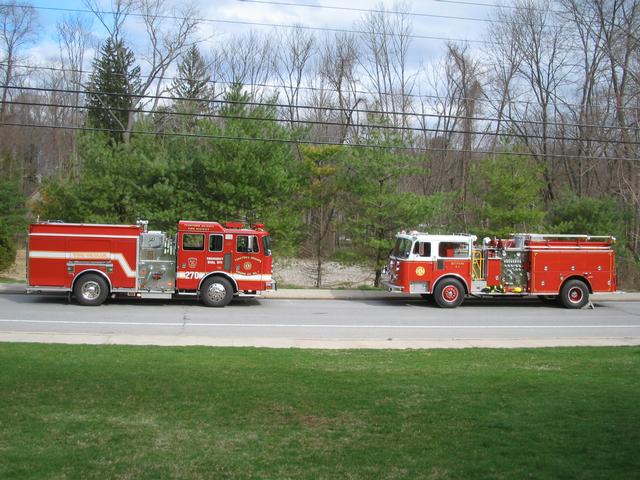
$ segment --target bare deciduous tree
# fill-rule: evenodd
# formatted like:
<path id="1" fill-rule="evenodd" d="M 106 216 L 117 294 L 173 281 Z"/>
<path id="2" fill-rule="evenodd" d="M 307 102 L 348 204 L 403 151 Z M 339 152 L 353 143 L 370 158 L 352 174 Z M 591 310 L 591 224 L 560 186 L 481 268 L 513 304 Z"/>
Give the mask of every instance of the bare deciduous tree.
<path id="1" fill-rule="evenodd" d="M 359 53 L 355 36 L 351 34 L 337 34 L 325 41 L 322 47 L 319 63 L 319 72 L 322 79 L 326 80 L 331 92 L 337 97 L 338 117 L 342 125 L 337 140 L 340 144 L 345 142 L 349 133 L 349 130 L 354 122 L 354 111 L 363 100 L 363 96 L 358 92 L 359 74 L 357 69 Z"/>
<path id="2" fill-rule="evenodd" d="M 86 7 L 90 10 L 107 32 L 107 35 L 115 41 L 120 40 L 123 34 L 124 23 L 132 9 L 135 0 L 111 0 L 110 9 L 104 9 L 99 0 L 82 0 Z"/>
<path id="3" fill-rule="evenodd" d="M 549 201 L 554 199 L 554 164 L 552 155 L 556 152 L 556 145 L 550 137 L 554 137 L 554 125 L 557 124 L 559 109 L 558 99 L 562 96 L 561 89 L 568 84 L 574 67 L 569 59 L 570 51 L 567 47 L 567 38 L 562 26 L 551 18 L 551 7 L 548 0 L 539 1 L 531 0 L 517 0 L 508 17 L 513 27 L 509 30 L 513 36 L 509 40 L 517 47 L 519 58 L 517 73 L 518 78 L 526 86 L 532 97 L 530 102 L 516 104 L 510 111 L 511 126 L 519 133 L 521 139 L 534 156 L 538 157 L 543 168 L 543 175 L 546 183 L 545 198 Z M 526 123 L 533 119 L 536 123 Z"/>
<path id="4" fill-rule="evenodd" d="M 82 16 L 67 16 L 57 24 L 58 39 L 60 48 L 60 62 L 62 69 L 63 88 L 69 88 L 72 92 L 64 96 L 65 103 L 69 102 L 72 107 L 67 121 L 74 127 L 80 127 L 84 120 L 84 110 L 80 108 L 83 102 L 83 96 L 81 92 L 83 84 L 83 69 L 87 50 L 95 45 L 95 39 L 91 31 L 92 21 Z M 78 173 L 79 162 L 77 148 L 76 135 L 70 135 L 71 141 L 71 151 L 65 162 L 65 169 L 72 177 Z"/>
<path id="5" fill-rule="evenodd" d="M 136 0 L 136 7 L 142 16 L 149 41 L 149 49 L 141 58 L 146 61 L 148 68 L 146 78 L 141 87 L 141 92 L 147 92 L 155 83 L 154 93 L 155 97 L 153 101 L 151 110 L 155 111 L 159 102 L 159 97 L 162 92 L 170 88 L 164 78 L 168 69 L 182 53 L 196 43 L 195 35 L 199 22 L 196 8 L 193 4 L 186 2 L 178 8 L 170 8 L 166 0 Z M 132 121 L 131 119 L 128 127 L 130 131 Z"/>
<path id="6" fill-rule="evenodd" d="M 637 143 L 640 138 L 640 134 L 638 130 L 637 107 L 640 100 L 640 85 L 637 74 L 637 55 L 640 44 L 637 33 L 640 29 L 640 0 L 587 0 L 593 3 L 598 21 L 604 40 L 603 46 L 610 68 L 608 73 L 615 106 L 615 121 L 619 129 L 619 142 L 615 149 L 616 155 L 627 158 L 638 158 L 638 149 Z M 635 162 L 619 161 L 616 166 L 619 193 L 634 212 L 640 211 L 640 169 Z M 640 214 L 632 215 L 628 230 L 629 247 L 638 262 L 640 259 Z M 629 117 L 633 117 L 635 112 L 635 119 L 630 121 Z M 635 101 L 636 110 L 632 109 Z"/>
<path id="7" fill-rule="evenodd" d="M 110 37 L 115 41 L 122 38 L 125 20 L 134 11 L 142 18 L 149 43 L 147 49 L 139 56 L 146 64 L 144 79 L 141 83 L 138 94 L 130 111 L 124 135 L 125 141 L 129 138 L 136 112 L 150 104 L 152 112 L 156 110 L 160 101 L 159 97 L 162 92 L 169 89 L 170 85 L 164 78 L 167 71 L 180 55 L 184 51 L 196 42 L 195 35 L 199 22 L 197 12 L 193 4 L 187 3 L 177 8 L 171 8 L 166 0 L 113 0 L 112 11 L 106 12 L 100 9 L 97 0 L 85 0 L 86 4 L 107 30 Z M 151 98 L 143 95 L 151 90 Z"/>
<path id="8" fill-rule="evenodd" d="M 455 86 L 455 90 L 460 96 L 458 101 L 461 106 L 462 115 L 460 123 L 462 130 L 462 147 L 459 162 L 460 166 L 461 196 L 461 213 L 463 226 L 466 230 L 468 226 L 467 209 L 468 173 L 474 137 L 474 132 L 476 127 L 474 119 L 478 114 L 477 110 L 478 100 L 482 92 L 482 88 L 479 78 L 479 65 L 477 60 L 472 59 L 467 52 L 467 48 L 450 43 L 447 48 L 453 71 L 451 81 Z"/>
<path id="9" fill-rule="evenodd" d="M 513 98 L 514 80 L 520 68 L 522 60 L 520 50 L 513 41 L 517 34 L 514 30 L 517 29 L 517 25 L 509 20 L 509 15 L 505 9 L 498 9 L 489 28 L 487 37 L 492 40 L 485 45 L 484 55 L 488 58 L 487 64 L 489 65 L 486 84 L 484 90 L 484 104 L 496 119 L 491 148 L 495 152 L 504 128 L 504 120 L 509 117 Z"/>
<path id="10" fill-rule="evenodd" d="M 390 116 L 393 125 L 406 126 L 409 120 L 405 114 L 410 110 L 411 98 L 416 76 L 410 73 L 408 67 L 408 58 L 411 41 L 412 26 L 407 3 L 396 3 L 392 12 L 387 11 L 382 3 L 375 9 L 366 14 L 360 24 L 360 28 L 364 31 L 362 54 L 360 62 L 369 80 L 371 87 L 371 92 L 375 97 L 375 103 L 381 112 L 400 112 Z"/>
<path id="11" fill-rule="evenodd" d="M 288 30 L 277 36 L 282 40 L 275 47 L 273 59 L 273 69 L 282 86 L 288 106 L 287 116 L 293 127 L 300 119 L 298 106 L 300 102 L 300 94 L 307 68 L 315 49 L 315 37 L 310 33 L 300 28 Z"/>
<path id="12" fill-rule="evenodd" d="M 269 36 L 261 34 L 251 30 L 248 34 L 232 37 L 218 48 L 212 52 L 212 76 L 214 82 L 219 81 L 228 84 L 244 85 L 252 99 L 259 101 L 270 94 L 270 89 L 263 87 L 269 82 L 272 71 L 273 39 Z"/>
<path id="13" fill-rule="evenodd" d="M 35 10 L 32 6 L 25 4 L 12 1 L 8 3 L 0 5 L 0 48 L 2 53 L 0 71 L 3 71 L 2 80 L 3 89 L 0 110 L 0 122 L 4 119 L 10 87 L 14 81 L 15 75 L 15 68 L 21 49 L 36 38 L 37 18 L 37 14 Z"/>

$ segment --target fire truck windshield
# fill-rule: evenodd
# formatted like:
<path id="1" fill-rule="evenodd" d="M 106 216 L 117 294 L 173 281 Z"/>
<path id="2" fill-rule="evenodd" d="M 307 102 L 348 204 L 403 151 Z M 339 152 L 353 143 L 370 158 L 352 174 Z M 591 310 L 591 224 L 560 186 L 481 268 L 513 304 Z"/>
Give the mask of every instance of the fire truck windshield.
<path id="1" fill-rule="evenodd" d="M 262 237 L 263 247 L 263 249 L 265 256 L 270 256 L 271 254 L 270 243 L 271 245 L 270 236 L 266 235 Z"/>
<path id="2" fill-rule="evenodd" d="M 411 251 L 413 242 L 411 239 L 400 237 L 396 239 L 396 243 L 393 252 L 393 256 L 397 258 L 408 258 Z"/>

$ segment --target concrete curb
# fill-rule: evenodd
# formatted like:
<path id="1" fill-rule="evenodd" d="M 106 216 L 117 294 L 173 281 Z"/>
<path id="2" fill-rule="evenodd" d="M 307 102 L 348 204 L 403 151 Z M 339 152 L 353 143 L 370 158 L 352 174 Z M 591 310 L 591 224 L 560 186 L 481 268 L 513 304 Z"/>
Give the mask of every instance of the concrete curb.
<path id="1" fill-rule="evenodd" d="M 0 283 L 0 294 L 4 293 L 11 294 L 26 294 L 26 284 L 22 283 Z"/>
<path id="2" fill-rule="evenodd" d="M 399 300 L 406 300 L 419 297 L 387 292 L 384 290 L 342 290 L 320 289 L 284 289 L 276 291 L 269 291 L 262 294 L 260 298 L 286 300 L 376 300 L 380 301 Z M 594 294 L 590 297 L 594 301 L 640 301 L 640 292 L 620 292 L 612 294 Z M 0 286 L 0 294 L 26 294 L 26 285 L 23 283 L 2 283 Z"/>
<path id="3" fill-rule="evenodd" d="M 127 345 L 236 347 L 322 349 L 452 349 L 475 348 L 536 348 L 559 347 L 601 347 L 640 346 L 640 337 L 606 338 L 578 338 L 532 339 L 521 338 L 505 339 L 454 339 L 432 340 L 375 340 L 359 339 L 355 340 L 335 339 L 318 339 L 243 337 L 174 336 L 152 335 L 54 333 L 27 332 L 0 332 L 0 342 L 25 343 L 84 344 L 93 345 Z"/>

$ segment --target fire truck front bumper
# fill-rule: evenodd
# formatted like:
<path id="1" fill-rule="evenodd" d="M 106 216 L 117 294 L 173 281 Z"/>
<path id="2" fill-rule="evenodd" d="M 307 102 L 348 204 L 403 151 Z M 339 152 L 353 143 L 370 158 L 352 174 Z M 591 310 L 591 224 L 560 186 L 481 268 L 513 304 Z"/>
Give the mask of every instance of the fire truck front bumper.
<path id="1" fill-rule="evenodd" d="M 388 266 L 383 269 L 380 283 L 390 292 L 403 292 L 405 288 L 401 285 L 393 284 L 393 276 L 390 272 L 390 270 Z"/>
<path id="2" fill-rule="evenodd" d="M 380 282 L 388 291 L 393 292 L 402 292 L 404 291 L 404 287 L 400 285 L 393 284 L 390 280 L 384 279 Z"/>

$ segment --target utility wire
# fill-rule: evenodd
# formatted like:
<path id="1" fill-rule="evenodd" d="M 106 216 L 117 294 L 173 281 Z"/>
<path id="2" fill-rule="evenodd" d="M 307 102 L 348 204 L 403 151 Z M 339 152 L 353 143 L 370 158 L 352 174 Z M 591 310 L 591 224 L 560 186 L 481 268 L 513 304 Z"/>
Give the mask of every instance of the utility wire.
<path id="1" fill-rule="evenodd" d="M 491 8 L 517 9 L 521 8 L 516 5 L 510 5 L 507 3 L 503 4 L 487 3 L 482 3 L 470 1 L 460 0 L 432 0 L 441 3 L 445 3 L 463 5 L 475 6 L 479 6 Z M 550 10 L 534 7 L 529 8 L 534 11 L 548 12 L 555 13 L 560 13 L 556 10 L 550 9 Z"/>
<path id="2" fill-rule="evenodd" d="M 357 129 L 370 129 L 425 133 L 426 132 L 454 134 L 517 138 L 525 136 L 529 139 L 538 139 L 564 141 L 575 141 L 577 138 L 553 135 L 525 134 L 491 131 L 459 130 L 445 130 L 438 128 L 402 126 L 387 125 L 371 123 L 351 123 L 347 124 L 339 122 L 321 120 L 270 118 L 255 116 L 207 113 L 203 112 L 199 113 L 183 112 L 173 110 L 153 111 L 155 110 L 136 109 L 136 113 L 203 118 L 209 118 L 233 120 L 246 120 L 250 121 L 310 125 L 346 127 Z M 17 101 L 5 101 L 9 105 L 34 106 L 57 108 L 64 108 L 84 110 L 89 110 L 94 108 L 86 105 L 81 106 L 52 103 Z M 632 145 L 640 145 L 640 142 L 604 138 L 591 140 L 595 143 L 604 143 Z M 100 110 L 112 112 L 130 112 L 129 108 L 109 107 L 99 107 Z"/>
<path id="3" fill-rule="evenodd" d="M 256 0 L 237 0 L 237 2 L 280 6 L 286 6 L 321 9 L 344 11 L 350 11 L 362 13 L 373 13 L 388 14 L 408 16 L 446 19 L 483 22 L 492 23 L 505 23 L 501 20 L 495 20 L 483 18 L 446 15 L 420 12 L 401 11 L 397 10 L 373 9 L 360 8 L 321 4 L 299 3 L 280 1 Z"/>
<path id="4" fill-rule="evenodd" d="M 487 40 L 469 39 L 412 34 L 401 34 L 390 32 L 381 32 L 328 27 L 315 27 L 302 24 L 283 24 L 237 20 L 229 20 L 206 18 L 194 18 L 194 20 L 205 23 L 213 23 L 245 25 L 278 28 L 312 30 L 342 33 L 351 33 L 361 35 L 378 35 L 394 37 L 398 36 L 423 40 L 435 40 L 455 42 L 489 44 L 495 43 Z M 18 4 L 0 4 L 0 7 L 33 8 L 39 10 L 94 14 L 113 14 L 116 12 L 107 10 L 94 11 L 87 9 L 34 6 Z M 169 20 L 185 20 L 189 18 L 175 15 L 160 15 L 154 15 L 154 18 Z M 146 15 L 134 12 L 126 15 L 134 17 L 146 18 Z"/>
<path id="5" fill-rule="evenodd" d="M 514 120 L 502 118 L 471 116 L 453 114 L 419 113 L 392 111 L 384 111 L 365 109 L 351 109 L 342 107 L 328 106 L 293 105 L 277 103 L 236 100 L 190 98 L 148 94 L 133 94 L 91 91 L 92 90 L 64 89 L 33 87 L 8 86 L 4 88 L 30 91 L 102 96 L 112 96 L 139 99 L 151 99 L 205 103 L 247 105 L 245 106 L 290 109 L 296 109 L 337 112 L 352 114 L 378 115 L 441 119 L 446 118 L 454 118 L 460 120 L 495 122 L 508 122 L 516 124 L 524 124 L 584 128 L 620 129 L 629 130 L 640 130 L 639 126 L 629 126 L 625 127 L 608 125 L 604 126 L 585 124 L 575 124 L 559 122 L 544 122 L 536 120 Z"/>
<path id="6" fill-rule="evenodd" d="M 249 141 L 270 142 L 299 145 L 301 144 L 330 146 L 357 147 L 391 150 L 425 152 L 446 152 L 488 155 L 495 155 L 506 154 L 510 156 L 517 156 L 573 159 L 619 161 L 640 162 L 640 159 L 624 157 L 593 156 L 558 154 L 541 154 L 492 150 L 481 150 L 423 147 L 399 145 L 379 145 L 356 143 L 345 143 L 311 140 L 295 140 L 274 138 L 252 137 L 217 135 L 188 133 L 133 130 L 128 132 L 132 135 L 148 135 L 172 137 L 197 138 L 220 140 Z M 5 126 L 41 128 L 81 131 L 124 133 L 122 129 L 116 129 L 59 125 L 25 123 L 13 122 L 0 122 L 0 125 Z"/>
<path id="7" fill-rule="evenodd" d="M 341 92 L 332 88 L 327 88 L 266 83 L 247 83 L 242 86 L 249 88 L 254 87 L 289 90 L 298 90 L 320 92 L 332 92 L 338 94 Z M 56 71 L 66 73 L 76 73 L 81 75 L 90 75 L 94 72 L 80 69 L 12 63 L 12 67 L 34 70 Z M 430 99 L 442 101 L 446 101 L 450 99 L 441 95 L 404 93 L 404 96 L 409 98 L 426 99 Z M 391 92 L 373 92 L 364 90 L 352 89 L 348 93 L 363 95 L 371 95 L 388 97 L 399 95 Z M 463 101 L 470 100 L 494 105 L 502 102 L 503 100 L 487 98 L 475 98 L 460 96 L 456 96 L 455 99 Z M 506 104 L 536 105 L 536 102 L 528 100 L 507 99 Z M 221 80 L 208 80 L 207 84 L 233 85 L 238 82 L 234 82 Z M 156 80 L 181 80 L 181 77 L 171 76 L 156 76 Z M 583 108 L 584 105 L 568 103 L 563 101 L 562 104 L 568 107 Z M 622 106 L 620 110 L 638 111 L 638 107 L 626 107 Z M 117 72 L 112 72 L 113 75 L 122 77 L 124 74 Z M 145 78 L 150 78 L 150 75 L 141 74 L 140 77 Z M 10 66 L 5 62 L 0 62 L 0 66 Z M 621 128 L 614 125 L 612 128 Z"/>
<path id="8" fill-rule="evenodd" d="M 489 18 L 469 17 L 439 14 L 433 14 L 422 12 L 416 12 L 396 10 L 371 9 L 320 4 L 299 3 L 271 0 L 236 0 L 239 2 L 280 6 L 286 6 L 321 9 L 344 11 L 350 11 L 364 13 L 375 13 L 428 18 L 448 19 L 453 20 L 483 22 L 491 24 L 508 24 L 510 20 L 504 20 L 497 18 Z M 442 2 L 445 3 L 457 3 L 465 5 L 489 7 L 493 8 L 514 9 L 519 8 L 512 5 L 505 5 L 489 4 L 470 2 L 453 2 Z M 530 8 L 534 11 L 541 11 L 559 14 L 564 13 L 556 10 L 545 10 L 537 8 Z M 549 24 L 547 26 L 559 26 Z M 431 0 L 437 2 L 440 0 Z"/>

